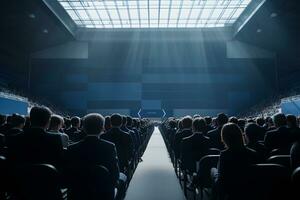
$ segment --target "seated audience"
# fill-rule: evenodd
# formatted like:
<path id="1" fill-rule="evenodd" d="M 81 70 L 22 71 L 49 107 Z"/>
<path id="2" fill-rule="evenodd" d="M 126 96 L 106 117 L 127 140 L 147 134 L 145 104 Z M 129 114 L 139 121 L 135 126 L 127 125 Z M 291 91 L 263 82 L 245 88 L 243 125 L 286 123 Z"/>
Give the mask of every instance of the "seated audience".
<path id="1" fill-rule="evenodd" d="M 23 134 L 19 134 L 10 138 L 8 145 L 8 159 L 13 162 L 20 163 L 41 163 L 52 164 L 56 166 L 60 164 L 61 158 L 63 152 L 63 148 L 60 135 L 51 134 L 45 131 L 49 128 L 51 112 L 48 108 L 44 107 L 34 106 L 30 111 L 30 115 L 31 127 L 24 132 Z"/>
<path id="2" fill-rule="evenodd" d="M 81 119 L 79 117 L 75 116 L 71 118 L 71 126 L 70 128 L 65 130 L 65 132 L 69 137 L 69 138 L 72 142 L 76 142 L 80 141 L 83 137 L 82 133 L 80 129 L 80 125 Z"/>
<path id="3" fill-rule="evenodd" d="M 18 134 L 23 133 L 23 129 L 25 125 L 25 117 L 22 116 L 17 114 L 13 114 L 11 118 L 11 127 L 6 133 L 6 137 L 13 136 Z"/>
<path id="4" fill-rule="evenodd" d="M 104 128 L 105 126 L 105 132 L 109 131 L 111 127 L 111 121 L 110 116 L 106 116 L 105 119 L 105 123 Z"/>
<path id="5" fill-rule="evenodd" d="M 264 143 L 266 147 L 269 151 L 271 151 L 275 149 L 279 149 L 283 152 L 286 152 L 288 155 L 292 144 L 294 142 L 294 138 L 292 134 L 288 128 L 287 129 L 287 125 L 286 116 L 285 115 L 280 113 L 281 114 L 275 114 L 273 118 L 276 129 L 268 131 L 265 136 Z"/>
<path id="6" fill-rule="evenodd" d="M 201 159 L 204 155 L 207 155 L 210 146 L 210 142 L 209 138 L 204 135 L 207 126 L 205 121 L 203 118 L 197 117 L 199 118 L 194 119 L 192 125 L 192 129 L 193 133 L 191 136 L 183 138 L 181 144 L 181 158 L 182 164 L 184 169 L 186 169 L 190 172 L 196 172 L 196 162 Z"/>
<path id="7" fill-rule="evenodd" d="M 212 168 L 212 175 L 215 181 L 216 187 L 216 191 L 219 199 L 242 199 L 244 192 L 249 188 L 244 188 L 244 176 L 247 172 L 247 169 L 253 164 L 258 163 L 258 157 L 256 152 L 248 148 L 244 145 L 244 141 L 241 129 L 237 125 L 232 123 L 227 123 L 222 129 L 221 133 L 222 141 L 224 142 L 226 149 L 222 151 L 220 156 L 218 165 L 218 169 Z"/>
<path id="8" fill-rule="evenodd" d="M 49 133 L 59 135 L 61 138 L 63 147 L 66 148 L 68 147 L 69 141 L 69 136 L 66 134 L 62 132 L 59 131 L 62 130 L 63 124 L 64 124 L 64 120 L 61 116 L 57 115 L 52 115 L 50 121 L 49 129 Z"/>
<path id="9" fill-rule="evenodd" d="M 87 115 L 83 118 L 83 128 L 87 136 L 82 140 L 74 144 L 69 146 L 64 159 L 65 165 L 67 169 L 73 166 L 82 166 L 101 165 L 107 168 L 111 175 L 114 184 L 116 185 L 119 178 L 119 172 L 118 159 L 115 146 L 114 144 L 103 139 L 99 139 L 98 135 L 104 131 L 104 119 L 101 114 L 92 113 Z"/>
<path id="10" fill-rule="evenodd" d="M 287 126 L 288 128 L 291 133 L 291 134 L 294 138 L 294 141 L 298 140 L 299 138 L 300 140 L 300 130 L 298 122 L 296 116 L 292 115 L 288 115 L 286 116 Z"/>
<path id="11" fill-rule="evenodd" d="M 211 145 L 212 145 L 211 147 L 220 149 L 220 150 L 224 149 L 224 146 L 221 140 L 221 132 L 223 125 L 227 123 L 228 121 L 228 117 L 224 113 L 219 113 L 216 119 L 216 122 L 217 128 L 211 131 L 207 134 L 210 139 Z"/>

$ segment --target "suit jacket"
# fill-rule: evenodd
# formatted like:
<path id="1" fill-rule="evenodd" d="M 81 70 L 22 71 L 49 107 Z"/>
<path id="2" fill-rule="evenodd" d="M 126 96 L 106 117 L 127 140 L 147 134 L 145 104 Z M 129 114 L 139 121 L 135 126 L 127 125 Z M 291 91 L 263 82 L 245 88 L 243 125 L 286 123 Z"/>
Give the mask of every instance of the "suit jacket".
<path id="1" fill-rule="evenodd" d="M 180 156 L 181 145 L 182 139 L 188 137 L 192 135 L 193 133 L 191 129 L 183 129 L 176 133 L 174 139 L 173 144 L 173 148 L 176 158 L 179 158 Z"/>
<path id="2" fill-rule="evenodd" d="M 133 155 L 133 142 L 131 136 L 127 133 L 123 131 L 119 128 L 115 128 L 113 127 L 108 131 L 100 136 L 100 138 L 108 141 L 112 143 L 116 146 L 117 153 L 119 160 L 119 164 L 121 171 L 124 171 L 124 168 L 127 167 L 128 163 L 131 159 Z"/>
<path id="3" fill-rule="evenodd" d="M 81 131 L 78 129 L 74 127 L 72 127 L 70 128 L 66 130 L 65 129 L 65 133 L 69 136 L 69 140 L 71 140 L 73 142 L 77 142 L 81 140 L 85 137 L 85 133 L 84 135 L 83 131 Z"/>
<path id="4" fill-rule="evenodd" d="M 184 138 L 183 139 L 181 143 L 181 160 L 184 168 L 189 170 L 191 172 L 196 172 L 196 161 L 200 160 L 205 154 L 206 156 L 210 147 L 210 142 L 209 138 L 205 136 L 201 133 L 194 133 L 194 134 L 188 137 Z"/>
<path id="5" fill-rule="evenodd" d="M 65 156 L 64 163 L 65 167 L 79 166 L 102 165 L 108 169 L 112 177 L 114 185 L 116 183 L 119 177 L 119 172 L 118 159 L 115 146 L 113 143 L 100 139 L 96 136 L 87 136 L 86 138 L 79 142 L 69 146 Z"/>
<path id="6" fill-rule="evenodd" d="M 54 164 L 52 165 L 57 166 L 60 164 L 63 152 L 63 148 L 60 135 L 56 135 L 50 134 L 43 129 L 39 128 L 31 128 L 26 130 L 23 134 L 19 134 L 15 136 L 11 136 L 7 144 L 8 148 L 8 159 L 13 162 L 22 163 L 39 163 Z"/>
<path id="7" fill-rule="evenodd" d="M 208 132 L 207 135 L 210 139 L 212 149 L 213 148 L 217 148 L 221 150 L 225 149 L 224 148 L 224 145 L 221 140 L 221 133 L 222 127 L 219 127 L 213 130 Z"/>
<path id="8" fill-rule="evenodd" d="M 138 141 L 138 140 L 137 136 L 135 132 L 129 129 L 125 126 L 122 126 L 120 129 L 125 132 L 129 134 L 131 136 L 133 143 L 134 150 L 135 152 L 137 151 L 139 146 Z"/>
<path id="9" fill-rule="evenodd" d="M 293 135 L 287 127 L 279 127 L 279 128 L 267 132 L 265 136 L 264 143 L 267 149 L 271 151 L 271 150 L 276 149 L 287 149 L 289 150 L 291 146 L 295 139 Z"/>

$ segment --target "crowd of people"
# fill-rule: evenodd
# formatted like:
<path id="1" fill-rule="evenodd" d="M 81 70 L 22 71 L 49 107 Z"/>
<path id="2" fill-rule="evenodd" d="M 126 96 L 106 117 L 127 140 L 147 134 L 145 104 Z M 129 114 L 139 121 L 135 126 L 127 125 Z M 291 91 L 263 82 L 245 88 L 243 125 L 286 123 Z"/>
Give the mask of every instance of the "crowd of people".
<path id="1" fill-rule="evenodd" d="M 31 199 L 32 196 L 27 197 L 18 190 L 16 185 L 18 180 L 14 174 L 22 166 L 35 166 L 38 164 L 49 164 L 59 172 L 61 181 L 60 186 L 61 189 L 67 189 L 67 193 L 68 199 L 122 199 L 125 194 L 127 186 L 133 174 L 136 167 L 140 161 L 149 139 L 154 129 L 153 123 L 148 119 L 142 119 L 116 114 L 104 117 L 96 113 L 91 113 L 81 118 L 76 116 L 71 117 L 65 117 L 53 114 L 49 108 L 41 106 L 36 106 L 31 108 L 29 116 L 24 116 L 16 114 L 8 116 L 0 115 L 0 155 L 2 162 L 0 162 L 0 170 L 6 170 L 5 173 L 0 173 L 1 175 L 5 174 L 5 179 L 1 177 L 1 186 L 5 185 L 5 187 L 0 187 L 0 199 Z M 79 189 L 74 189 L 74 177 L 82 177 L 86 169 L 99 165 L 109 172 L 109 179 L 112 185 L 112 192 L 105 197 L 97 196 L 97 192 L 84 188 L 84 182 Z M 3 168 L 4 160 L 6 168 Z M 48 199 L 45 196 L 40 199 Z M 75 172 L 75 174 L 70 174 L 70 172 Z"/>
<path id="2" fill-rule="evenodd" d="M 284 165 L 291 175 L 293 171 L 300 166 L 300 136 L 299 119 L 293 115 L 286 115 L 279 113 L 267 118 L 259 117 L 255 118 L 241 119 L 234 117 L 229 117 L 223 113 L 219 113 L 216 118 L 208 117 L 202 117 L 198 115 L 188 116 L 181 118 L 169 118 L 163 122 L 160 128 L 179 179 L 183 181 L 184 189 L 193 191 L 202 180 L 198 180 L 203 177 L 203 170 L 200 163 L 212 155 L 217 155 L 217 162 L 211 165 L 209 170 L 206 172 L 210 178 L 211 184 L 211 190 L 210 197 L 213 199 L 248 199 L 259 199 L 250 195 L 255 193 L 255 184 L 249 185 L 260 178 L 257 174 L 253 173 L 254 166 L 260 166 L 261 163 L 270 163 L 272 156 L 276 156 L 288 158 L 288 162 L 275 163 Z M 264 197 L 260 199 L 272 199 Z M 267 188 L 266 184 L 263 188 Z M 210 157 L 215 158 L 216 156 Z"/>

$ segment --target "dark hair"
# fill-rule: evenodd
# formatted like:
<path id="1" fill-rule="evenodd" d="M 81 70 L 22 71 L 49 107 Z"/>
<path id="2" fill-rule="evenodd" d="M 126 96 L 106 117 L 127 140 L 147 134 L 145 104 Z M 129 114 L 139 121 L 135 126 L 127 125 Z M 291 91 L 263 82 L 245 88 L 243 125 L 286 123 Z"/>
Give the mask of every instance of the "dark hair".
<path id="1" fill-rule="evenodd" d="M 129 127 L 133 126 L 132 125 L 132 118 L 129 116 L 126 117 L 127 124 L 125 124 Z"/>
<path id="2" fill-rule="evenodd" d="M 71 118 L 71 124 L 73 127 L 78 126 L 80 126 L 80 123 L 81 119 L 77 116 L 75 116 Z"/>
<path id="3" fill-rule="evenodd" d="M 67 130 L 71 125 L 71 122 L 70 118 L 64 118 L 64 126 Z"/>
<path id="4" fill-rule="evenodd" d="M 101 115 L 97 113 L 89 113 L 91 114 L 87 114 L 83 119 L 83 128 L 86 133 L 86 134 L 91 135 L 98 135 L 103 130 L 104 126 L 104 117 Z"/>
<path id="5" fill-rule="evenodd" d="M 240 148 L 244 146 L 244 141 L 241 129 L 236 124 L 232 123 L 228 123 L 224 125 L 221 132 L 221 136 L 222 140 L 226 147 L 230 149 L 231 148 Z"/>
<path id="6" fill-rule="evenodd" d="M 170 128 L 176 128 L 177 127 L 177 123 L 176 120 L 173 120 L 169 121 L 169 124 Z"/>
<path id="7" fill-rule="evenodd" d="M 192 124 L 193 130 L 193 131 L 198 132 L 204 132 L 206 128 L 207 125 L 205 119 L 204 119 L 200 117 L 199 117 L 195 119 L 194 119 Z"/>
<path id="8" fill-rule="evenodd" d="M 273 116 L 274 123 L 276 127 L 278 127 L 285 126 L 287 121 L 286 120 L 286 116 L 284 114 L 280 113 L 276 114 Z"/>
<path id="9" fill-rule="evenodd" d="M 49 129 L 51 130 L 57 128 L 60 124 L 63 125 L 64 123 L 64 121 L 62 117 L 58 115 L 52 115 L 50 121 Z"/>
<path id="10" fill-rule="evenodd" d="M 46 107 L 40 106 L 34 106 L 30 111 L 30 118 L 31 126 L 36 127 L 34 126 L 40 127 L 44 127 L 49 123 L 51 115 L 52 114 L 50 109 Z"/>
<path id="11" fill-rule="evenodd" d="M 238 119 L 238 123 L 236 124 L 240 127 L 238 128 L 244 129 L 244 128 L 246 124 L 246 120 L 244 119 Z"/>
<path id="12" fill-rule="evenodd" d="M 13 114 L 12 117 L 11 121 L 12 127 L 17 127 L 21 125 L 25 125 L 25 117 L 22 116 L 18 114 Z"/>
<path id="13" fill-rule="evenodd" d="M 229 118 L 228 122 L 235 123 L 233 124 L 238 124 L 238 120 L 237 117 L 233 116 Z"/>
<path id="14" fill-rule="evenodd" d="M 121 115 L 116 113 L 114 114 L 112 114 L 110 118 L 111 122 L 111 125 L 114 127 L 118 127 L 122 126 L 123 119 Z"/>
<path id="15" fill-rule="evenodd" d="M 107 132 L 111 127 L 111 121 L 110 116 L 106 116 L 105 118 L 105 122 L 104 127 Z"/>
<path id="16" fill-rule="evenodd" d="M 193 121 L 192 117 L 188 116 L 186 116 L 181 120 L 182 126 L 182 128 L 191 128 L 192 126 Z"/>
<path id="17" fill-rule="evenodd" d="M 127 117 L 126 116 L 122 116 L 122 125 L 125 125 L 123 126 L 127 125 Z"/>
<path id="18" fill-rule="evenodd" d="M 265 122 L 264 118 L 260 117 L 259 116 L 256 120 L 256 122 L 259 126 L 263 126 L 265 123 Z"/>
<path id="19" fill-rule="evenodd" d="M 205 116 L 204 118 L 206 122 L 207 125 L 210 125 L 212 122 L 212 118 L 209 116 Z"/>
<path id="20" fill-rule="evenodd" d="M 292 128 L 297 127 L 297 119 L 295 115 L 290 115 L 290 114 L 286 116 L 286 118 L 287 124 L 290 125 L 288 126 Z"/>
<path id="21" fill-rule="evenodd" d="M 219 126 L 221 126 L 227 123 L 228 122 L 228 118 L 226 114 L 222 113 L 219 113 L 216 119 L 218 127 Z"/>
<path id="22" fill-rule="evenodd" d="M 250 123 L 246 125 L 245 129 L 245 133 L 249 141 L 250 142 L 254 142 L 254 143 L 258 141 L 260 136 L 259 134 L 261 133 L 261 128 L 255 123 Z"/>

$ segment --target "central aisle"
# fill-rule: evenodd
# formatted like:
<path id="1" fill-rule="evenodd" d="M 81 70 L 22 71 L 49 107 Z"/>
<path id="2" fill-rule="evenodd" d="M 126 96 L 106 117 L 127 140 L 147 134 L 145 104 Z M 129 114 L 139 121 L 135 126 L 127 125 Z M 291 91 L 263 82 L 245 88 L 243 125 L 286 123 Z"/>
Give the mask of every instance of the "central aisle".
<path id="1" fill-rule="evenodd" d="M 183 193 L 176 176 L 171 162 L 168 156 L 167 150 L 164 143 L 163 139 L 157 127 L 154 132 L 150 140 L 147 148 L 142 158 L 144 160 L 138 166 L 136 170 L 129 186 L 125 200 L 185 200 Z"/>

